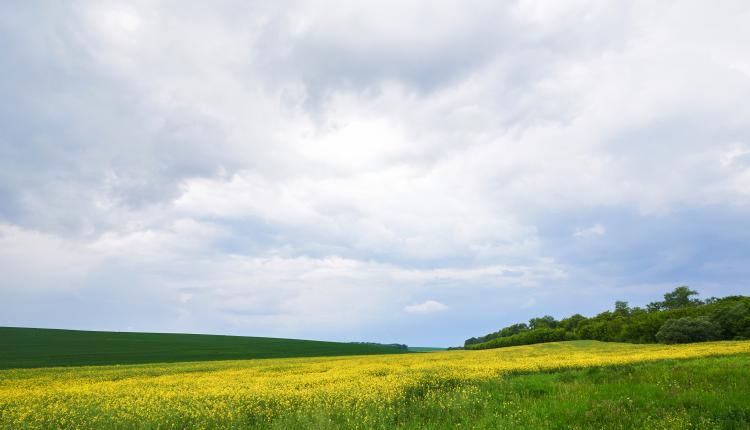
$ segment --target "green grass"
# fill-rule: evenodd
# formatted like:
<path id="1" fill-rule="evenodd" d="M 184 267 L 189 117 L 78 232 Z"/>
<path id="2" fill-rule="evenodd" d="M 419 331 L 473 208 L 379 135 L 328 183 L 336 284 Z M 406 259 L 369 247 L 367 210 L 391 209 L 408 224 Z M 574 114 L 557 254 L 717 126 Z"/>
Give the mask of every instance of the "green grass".
<path id="1" fill-rule="evenodd" d="M 446 349 L 447 348 L 431 347 L 410 347 L 412 346 L 408 347 L 408 351 L 415 352 L 426 352 L 441 351 Z"/>
<path id="2" fill-rule="evenodd" d="M 274 338 L 207 335 L 85 331 L 4 327 L 0 327 L 0 369 L 63 366 L 158 363 L 165 362 L 294 357 L 332 356 L 401 353 L 405 351 L 385 346 Z"/>
<path id="3" fill-rule="evenodd" d="M 438 365 L 431 374 L 429 364 L 441 359 L 452 366 L 471 365 L 472 356 L 489 352 L 460 351 L 402 356 L 372 356 L 358 359 L 336 358 L 216 362 L 40 369 L 0 370 L 0 429 L 78 428 L 83 429 L 172 429 L 176 428 L 259 429 L 595 429 L 750 429 L 750 353 L 689 359 L 656 361 L 552 371 L 522 370 L 480 380 L 440 376 L 443 368 Z M 410 372 L 422 373 L 392 397 L 346 397 L 312 396 L 308 404 L 296 396 L 297 391 L 312 387 L 336 390 L 337 386 L 319 385 L 325 376 L 349 367 L 362 367 L 347 377 L 346 382 L 362 376 L 362 384 L 349 387 L 355 390 L 370 390 L 376 378 L 388 378 L 389 369 L 405 360 Z M 590 340 L 509 348 L 492 357 L 510 362 L 514 358 L 548 357 L 552 362 L 568 353 L 584 351 L 593 355 L 614 356 L 657 348 L 651 345 L 607 344 Z M 236 390 L 269 373 L 275 374 L 267 379 L 288 388 L 264 399 Z M 295 382 L 281 382 L 284 375 L 299 379 Z M 720 355 L 722 342 L 713 349 Z M 385 368 L 376 364 L 391 363 Z"/>
<path id="4" fill-rule="evenodd" d="M 432 429 L 459 428 L 474 429 L 750 429 L 750 355 L 705 358 L 680 361 L 672 360 L 639 364 L 510 376 L 480 383 L 470 388 L 447 391 L 415 390 L 414 395 L 396 407 L 385 411 L 375 405 L 362 416 L 354 417 L 344 411 L 305 411 L 278 420 L 269 427 L 279 429 L 303 428 Z"/>

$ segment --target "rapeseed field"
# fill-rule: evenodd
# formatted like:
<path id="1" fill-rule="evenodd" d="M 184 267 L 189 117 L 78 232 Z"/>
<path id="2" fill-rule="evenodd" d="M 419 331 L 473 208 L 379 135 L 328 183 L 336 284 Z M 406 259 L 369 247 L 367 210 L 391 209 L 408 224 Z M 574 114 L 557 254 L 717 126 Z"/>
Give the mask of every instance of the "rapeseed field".
<path id="1" fill-rule="evenodd" d="M 484 382 L 521 374 L 630 364 L 634 363 L 750 353 L 750 341 L 733 341 L 678 345 L 641 345 L 578 341 L 535 345 L 480 351 L 447 351 L 394 355 L 246 360 L 157 364 L 15 369 L 0 371 L 0 429 L 93 428 L 233 428 L 272 427 L 291 416 L 320 413 L 322 419 L 315 426 L 326 427 L 326 421 L 335 417 L 338 425 L 367 428 L 369 421 L 401 413 L 403 404 L 416 398 L 428 399 L 438 405 L 457 396 L 472 396 Z"/>

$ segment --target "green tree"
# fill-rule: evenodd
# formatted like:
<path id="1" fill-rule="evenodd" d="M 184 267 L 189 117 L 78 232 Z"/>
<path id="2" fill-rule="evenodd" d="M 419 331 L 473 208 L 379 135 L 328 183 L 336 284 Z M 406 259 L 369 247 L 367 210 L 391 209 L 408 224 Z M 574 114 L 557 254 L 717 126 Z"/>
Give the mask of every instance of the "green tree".
<path id="1" fill-rule="evenodd" d="M 711 318 L 720 328 L 722 338 L 726 339 L 741 338 L 746 338 L 750 337 L 750 309 L 743 303 L 736 303 L 736 304 L 724 306 L 717 309 L 713 314 Z"/>
<path id="2" fill-rule="evenodd" d="M 697 317 L 685 317 L 666 321 L 657 333 L 656 338 L 659 342 L 668 344 L 679 343 L 699 342 L 719 339 L 721 330 L 718 324 L 712 321 L 706 316 L 701 316 Z"/>
<path id="3" fill-rule="evenodd" d="M 544 328 L 556 328 L 558 324 L 554 317 L 548 315 L 544 315 L 546 316 L 530 319 L 529 322 L 528 327 L 533 330 L 533 329 Z"/>
<path id="4" fill-rule="evenodd" d="M 699 305 L 703 303 L 699 299 L 691 299 L 691 296 L 699 295 L 697 291 L 691 289 L 687 286 L 681 286 L 676 288 L 671 292 L 664 294 L 664 300 L 662 303 L 662 307 L 667 310 Z"/>
<path id="5" fill-rule="evenodd" d="M 577 329 L 581 323 L 587 320 L 587 318 L 580 314 L 576 314 L 564 319 L 559 322 L 559 326 L 563 328 L 568 331 L 573 331 Z"/>
<path id="6" fill-rule="evenodd" d="M 615 315 L 626 317 L 630 315 L 631 311 L 627 301 L 616 301 L 615 304 L 615 312 L 614 310 Z"/>

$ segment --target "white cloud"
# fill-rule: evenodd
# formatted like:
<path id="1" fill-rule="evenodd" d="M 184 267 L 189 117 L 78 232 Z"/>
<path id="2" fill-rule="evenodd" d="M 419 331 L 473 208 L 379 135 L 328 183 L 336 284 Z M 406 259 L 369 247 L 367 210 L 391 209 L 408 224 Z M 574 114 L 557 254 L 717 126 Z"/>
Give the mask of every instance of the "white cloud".
<path id="1" fill-rule="evenodd" d="M 442 303 L 432 300 L 426 300 L 425 302 L 406 306 L 404 310 L 409 313 L 414 313 L 423 314 L 439 312 L 448 309 L 448 306 Z"/>
<path id="2" fill-rule="evenodd" d="M 432 289 L 532 289 L 541 306 L 545 299 L 539 288 L 564 296 L 554 285 L 589 285 L 627 273 L 653 273 L 653 267 L 629 267 L 655 258 L 634 259 L 659 228 L 637 227 L 663 219 L 701 237 L 720 237 L 695 212 L 709 219 L 738 211 L 733 229 L 741 232 L 750 199 L 750 170 L 748 166 L 750 71 L 748 50 L 750 7 L 740 0 L 720 4 L 586 1 L 448 4 L 439 2 L 340 3 L 284 2 L 262 5 L 104 1 L 92 6 L 72 2 L 40 9 L 33 4 L 0 4 L 0 45 L 11 66 L 0 69 L 0 89 L 13 109 L 0 112 L 4 126 L 0 144 L 0 266 L 6 274 L 0 285 L 3 292 L 76 291 L 98 285 L 96 302 L 109 302 L 136 283 L 165 309 L 191 307 L 179 321 L 247 328 L 262 322 L 265 329 L 291 335 L 300 329 L 324 337 L 340 319 L 355 327 L 380 327 L 406 297 L 429 297 Z M 623 246 L 607 254 L 623 260 L 596 263 L 579 253 L 585 246 Z M 629 234 L 628 241 L 576 241 L 574 249 L 566 247 L 571 234 L 578 239 Z M 675 232 L 659 245 L 683 249 Z M 451 310 L 463 309 L 451 296 Z M 363 296 L 372 306 L 359 306 Z"/>

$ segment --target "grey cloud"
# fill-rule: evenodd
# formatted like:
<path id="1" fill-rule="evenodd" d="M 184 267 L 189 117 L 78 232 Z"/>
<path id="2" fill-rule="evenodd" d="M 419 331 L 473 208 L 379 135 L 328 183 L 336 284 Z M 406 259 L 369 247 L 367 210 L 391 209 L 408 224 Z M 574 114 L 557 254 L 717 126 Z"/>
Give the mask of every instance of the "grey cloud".
<path id="1" fill-rule="evenodd" d="M 179 195 L 181 181 L 190 177 L 217 174 L 234 166 L 233 154 L 223 149 L 226 138 L 221 124 L 191 108 L 164 110 L 150 102 L 147 90 L 103 69 L 92 46 L 92 34 L 85 33 L 79 4 L 52 4 L 38 9 L 33 3 L 12 5 L 8 3 L 2 7 L 7 11 L 0 27 L 6 36 L 4 51 L 9 66 L 2 69 L 2 90 L 5 100 L 0 118 L 3 130 L 0 140 L 3 215 L 17 224 L 50 231 L 71 232 L 101 231 L 117 227 L 101 205 L 120 207 L 125 210 L 167 202 Z"/>
<path id="2" fill-rule="evenodd" d="M 615 4 L 594 3 L 544 12 L 545 6 L 529 6 L 522 2 L 503 3 L 478 1 L 460 3 L 418 2 L 369 5 L 333 2 L 329 7 L 303 2 L 301 7 L 278 11 L 259 31 L 260 66 L 273 83 L 282 80 L 300 81 L 304 86 L 310 107 L 314 108 L 333 92 L 343 91 L 377 92 L 384 82 L 399 82 L 420 94 L 429 93 L 460 82 L 495 63 L 503 68 L 494 67 L 494 95 L 501 104 L 514 103 L 536 84 L 553 73 L 553 66 L 561 61 L 596 56 L 623 48 L 627 31 L 630 25 L 629 7 Z"/>

